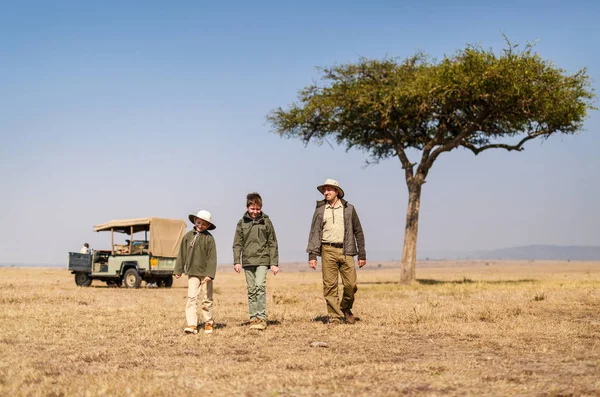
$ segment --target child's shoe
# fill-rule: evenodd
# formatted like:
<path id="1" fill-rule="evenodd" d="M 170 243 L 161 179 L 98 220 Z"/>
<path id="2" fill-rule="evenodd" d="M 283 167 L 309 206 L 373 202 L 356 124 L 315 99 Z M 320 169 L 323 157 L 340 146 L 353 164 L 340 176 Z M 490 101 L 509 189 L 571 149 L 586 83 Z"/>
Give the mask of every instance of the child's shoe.
<path id="1" fill-rule="evenodd" d="M 187 334 L 197 334 L 198 332 L 197 327 L 194 325 L 188 325 L 185 329 L 184 327 L 184 332 Z"/>
<path id="2" fill-rule="evenodd" d="M 213 331 L 213 324 L 211 323 L 205 323 L 204 328 L 204 333 L 207 334 L 212 333 Z"/>
<path id="3" fill-rule="evenodd" d="M 263 319 L 257 319 L 250 325 L 250 329 L 263 330 L 265 330 L 267 327 L 267 321 Z"/>

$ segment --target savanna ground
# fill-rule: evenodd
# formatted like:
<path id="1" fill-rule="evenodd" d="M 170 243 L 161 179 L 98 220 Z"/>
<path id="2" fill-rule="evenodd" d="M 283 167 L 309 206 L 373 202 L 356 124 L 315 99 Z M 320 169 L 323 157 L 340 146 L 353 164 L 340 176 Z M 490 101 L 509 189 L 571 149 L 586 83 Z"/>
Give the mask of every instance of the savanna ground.
<path id="1" fill-rule="evenodd" d="M 417 267 L 418 282 L 408 286 L 398 284 L 399 268 L 369 263 L 370 270 L 360 270 L 355 312 L 359 320 L 355 325 L 324 325 L 325 305 L 321 293 L 320 272 L 303 271 L 307 266 L 283 266 L 280 275 L 268 278 L 268 308 L 271 325 L 265 332 L 248 330 L 245 279 L 228 268 L 220 268 L 215 283 L 216 329 L 212 335 L 184 335 L 185 280 L 178 280 L 172 289 L 143 288 L 138 290 L 111 288 L 95 280 L 91 288 L 76 288 L 72 275 L 65 269 L 33 268 L 0 268 L 0 396 L 92 396 L 105 395 L 160 396 L 218 395 L 274 396 L 319 395 L 530 395 L 537 396 L 600 395 L 600 262 L 486 262 L 424 262 Z M 328 347 L 311 347 L 311 342 L 325 342 Z"/>

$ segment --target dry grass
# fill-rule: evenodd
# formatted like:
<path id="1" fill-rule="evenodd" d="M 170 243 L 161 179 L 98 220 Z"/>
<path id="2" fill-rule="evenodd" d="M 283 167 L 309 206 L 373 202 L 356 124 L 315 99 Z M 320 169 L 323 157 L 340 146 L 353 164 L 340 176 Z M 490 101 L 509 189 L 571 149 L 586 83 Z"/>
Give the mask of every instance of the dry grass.
<path id="1" fill-rule="evenodd" d="M 173 289 L 114 289 L 95 281 L 91 288 L 77 288 L 66 269 L 0 268 L 0 395 L 94 396 L 99 395 L 250 395 L 526 395 L 553 396 L 600 395 L 600 263 L 489 263 L 466 262 L 460 263 L 424 263 L 417 272 L 421 282 L 408 286 L 398 285 L 399 269 L 361 270 L 355 312 L 360 321 L 353 325 L 327 326 L 321 320 L 325 314 L 319 272 L 291 272 L 292 266 L 268 281 L 268 307 L 271 324 L 267 332 L 249 331 L 244 278 L 227 268 L 217 272 L 215 303 L 217 329 L 213 335 L 183 335 L 186 282 L 178 280 Z M 314 341 L 327 342 L 328 348 L 309 346 Z"/>

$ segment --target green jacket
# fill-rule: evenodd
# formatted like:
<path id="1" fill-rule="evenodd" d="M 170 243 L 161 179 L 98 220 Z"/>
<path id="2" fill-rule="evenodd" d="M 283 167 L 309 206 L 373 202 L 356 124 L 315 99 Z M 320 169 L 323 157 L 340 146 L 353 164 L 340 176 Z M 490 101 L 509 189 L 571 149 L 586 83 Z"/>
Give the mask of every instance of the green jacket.
<path id="1" fill-rule="evenodd" d="M 174 271 L 174 274 L 186 274 L 189 276 L 206 277 L 215 278 L 217 261 L 216 248 L 214 237 L 206 230 L 199 233 L 194 229 L 185 234 L 181 243 Z"/>
<path id="2" fill-rule="evenodd" d="M 358 260 L 366 260 L 365 240 L 361 224 L 354 206 L 347 202 L 346 200 L 340 199 L 344 207 L 343 213 L 344 215 L 344 230 L 343 253 L 348 256 L 354 256 L 358 255 Z M 321 256 L 321 249 L 323 230 L 323 222 L 326 200 L 318 200 L 311 224 L 307 249 L 309 256 L 309 260 L 316 260 L 317 256 Z"/>
<path id="3" fill-rule="evenodd" d="M 278 244 L 274 228 L 272 223 L 267 215 L 262 212 L 256 219 L 252 219 L 247 211 L 237 225 L 233 243 L 234 264 L 242 264 L 244 267 L 265 265 L 274 266 L 278 266 Z"/>

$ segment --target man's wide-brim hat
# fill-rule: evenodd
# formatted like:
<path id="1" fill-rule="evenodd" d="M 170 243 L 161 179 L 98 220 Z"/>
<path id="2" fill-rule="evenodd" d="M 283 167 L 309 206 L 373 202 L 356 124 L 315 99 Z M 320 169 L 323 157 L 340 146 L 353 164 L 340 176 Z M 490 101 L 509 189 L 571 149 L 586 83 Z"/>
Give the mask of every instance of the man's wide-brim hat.
<path id="1" fill-rule="evenodd" d="M 323 194 L 324 192 L 324 188 L 325 186 L 329 186 L 335 188 L 338 192 L 338 198 L 341 198 L 340 199 L 344 196 L 344 192 L 342 188 L 340 186 L 338 181 L 333 179 L 326 179 L 324 183 L 316 188 L 318 191 Z"/>
<path id="2" fill-rule="evenodd" d="M 189 220 L 193 223 L 191 224 L 195 224 L 196 218 L 199 218 L 206 221 L 210 224 L 208 228 L 208 230 L 213 230 L 217 227 L 212 223 L 211 217 L 211 213 L 205 210 L 200 210 L 196 215 L 192 214 L 189 215 Z"/>

